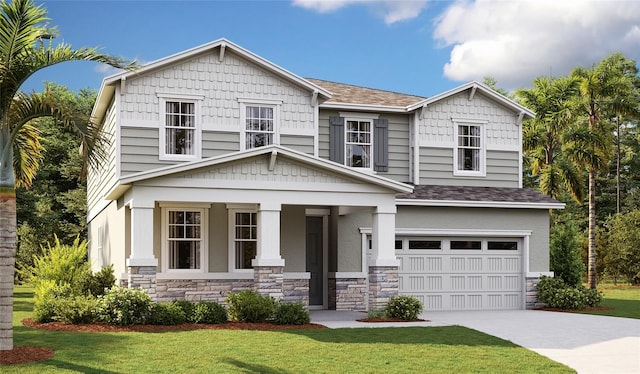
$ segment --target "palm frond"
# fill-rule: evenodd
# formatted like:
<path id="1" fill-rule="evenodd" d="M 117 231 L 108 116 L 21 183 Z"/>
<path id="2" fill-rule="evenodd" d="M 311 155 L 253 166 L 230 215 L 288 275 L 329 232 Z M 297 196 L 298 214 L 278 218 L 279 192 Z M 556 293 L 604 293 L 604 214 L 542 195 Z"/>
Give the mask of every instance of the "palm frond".
<path id="1" fill-rule="evenodd" d="M 30 124 L 25 124 L 18 132 L 13 143 L 13 161 L 15 181 L 16 187 L 30 188 L 43 156 L 43 147 L 41 143 L 41 133 L 36 127 Z"/>

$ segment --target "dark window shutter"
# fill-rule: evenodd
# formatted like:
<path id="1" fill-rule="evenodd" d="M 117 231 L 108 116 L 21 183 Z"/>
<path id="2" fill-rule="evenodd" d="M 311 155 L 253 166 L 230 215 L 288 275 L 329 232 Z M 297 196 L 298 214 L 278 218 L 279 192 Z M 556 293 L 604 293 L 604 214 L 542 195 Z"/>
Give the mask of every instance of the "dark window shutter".
<path id="1" fill-rule="evenodd" d="M 380 172 L 388 172 L 388 119 L 374 119 L 374 170 Z"/>
<path id="2" fill-rule="evenodd" d="M 339 163 L 344 164 L 344 146 L 345 142 L 344 117 L 332 116 L 329 119 L 330 126 L 329 131 L 329 160 Z"/>

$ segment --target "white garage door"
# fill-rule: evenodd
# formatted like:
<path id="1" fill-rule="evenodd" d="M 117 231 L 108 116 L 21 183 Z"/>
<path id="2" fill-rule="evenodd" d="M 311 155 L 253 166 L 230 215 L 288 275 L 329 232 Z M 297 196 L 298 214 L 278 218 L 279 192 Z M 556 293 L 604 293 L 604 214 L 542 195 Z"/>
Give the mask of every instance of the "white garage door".
<path id="1" fill-rule="evenodd" d="M 414 237 L 396 239 L 396 255 L 401 262 L 399 270 L 399 288 L 400 294 L 415 296 L 423 302 L 426 310 L 480 310 L 523 309 L 524 285 L 522 266 L 522 240 L 511 238 L 480 238 Z"/>

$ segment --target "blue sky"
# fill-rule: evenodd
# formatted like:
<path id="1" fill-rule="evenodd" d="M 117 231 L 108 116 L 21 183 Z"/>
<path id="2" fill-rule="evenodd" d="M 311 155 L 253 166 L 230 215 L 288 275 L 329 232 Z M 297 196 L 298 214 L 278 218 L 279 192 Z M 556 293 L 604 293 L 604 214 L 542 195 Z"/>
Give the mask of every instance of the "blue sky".
<path id="1" fill-rule="evenodd" d="M 590 66 L 608 54 L 619 50 L 632 59 L 640 59 L 640 2 L 631 0 L 583 0 L 493 1 L 487 0 L 449 1 L 317 0 L 267 1 L 85 1 L 35 0 L 47 9 L 51 24 L 59 27 L 59 39 L 74 46 L 100 46 L 101 51 L 145 63 L 224 37 L 298 75 L 425 96 L 430 96 L 457 86 L 471 79 L 482 80 L 484 76 L 495 76 L 499 85 L 510 90 L 529 86 L 534 76 L 567 74 L 576 65 Z M 22 88 L 27 91 L 41 90 L 43 81 L 54 81 L 75 90 L 88 87 L 98 90 L 103 78 L 114 71 L 85 62 L 55 66 L 35 74 Z"/>

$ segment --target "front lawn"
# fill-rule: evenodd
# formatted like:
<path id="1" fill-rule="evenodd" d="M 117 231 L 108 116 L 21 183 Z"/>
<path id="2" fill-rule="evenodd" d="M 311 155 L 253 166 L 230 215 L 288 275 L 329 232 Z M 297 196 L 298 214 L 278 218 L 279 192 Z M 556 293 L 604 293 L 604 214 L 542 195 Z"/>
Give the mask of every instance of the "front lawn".
<path id="1" fill-rule="evenodd" d="M 580 313 L 630 318 L 640 319 L 640 286 L 635 286 L 621 285 L 615 286 L 611 284 L 602 284 L 597 287 L 604 295 L 603 307 L 613 308 L 610 310 L 603 310 L 585 311 Z"/>
<path id="2" fill-rule="evenodd" d="M 32 306 L 32 291 L 25 287 L 15 287 L 14 330 L 16 345 L 49 347 L 55 350 L 55 358 L 37 363 L 1 367 L 2 373 L 48 372 L 121 373 L 253 372 L 270 373 L 357 372 L 419 372 L 446 373 L 457 372 L 572 373 L 570 368 L 506 341 L 464 327 L 425 327 L 297 330 L 279 331 L 201 330 L 155 333 L 104 333 L 54 332 L 29 328 L 19 322 L 30 315 Z"/>

